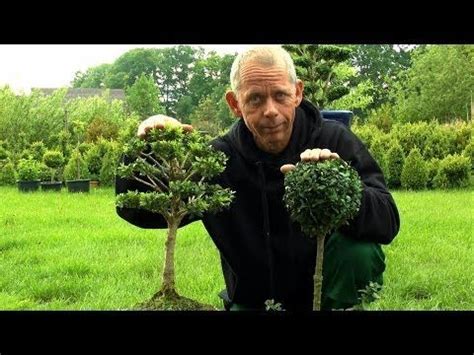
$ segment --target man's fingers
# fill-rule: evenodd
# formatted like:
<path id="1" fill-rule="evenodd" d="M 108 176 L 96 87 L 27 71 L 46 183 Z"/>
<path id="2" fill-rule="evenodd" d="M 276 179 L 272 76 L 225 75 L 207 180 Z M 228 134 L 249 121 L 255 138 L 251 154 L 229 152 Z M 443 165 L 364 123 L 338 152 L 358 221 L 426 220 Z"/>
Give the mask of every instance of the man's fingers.
<path id="1" fill-rule="evenodd" d="M 291 164 L 286 164 L 280 167 L 280 171 L 284 174 L 285 174 L 294 169 L 295 167 L 295 165 Z"/>
<path id="2" fill-rule="evenodd" d="M 332 152 L 328 149 L 322 149 L 317 148 L 313 149 L 306 149 L 302 154 L 301 152 L 300 157 L 301 161 L 305 162 L 312 161 L 318 161 L 330 159 L 340 159 L 340 156 L 336 153 Z"/>
<path id="3" fill-rule="evenodd" d="M 328 149 L 324 149 L 320 150 L 320 152 L 319 159 L 321 160 L 325 160 L 330 158 L 331 156 L 331 151 Z"/>
<path id="4" fill-rule="evenodd" d="M 192 132 L 194 129 L 192 125 L 186 124 L 182 124 L 182 126 L 181 126 L 185 132 Z"/>

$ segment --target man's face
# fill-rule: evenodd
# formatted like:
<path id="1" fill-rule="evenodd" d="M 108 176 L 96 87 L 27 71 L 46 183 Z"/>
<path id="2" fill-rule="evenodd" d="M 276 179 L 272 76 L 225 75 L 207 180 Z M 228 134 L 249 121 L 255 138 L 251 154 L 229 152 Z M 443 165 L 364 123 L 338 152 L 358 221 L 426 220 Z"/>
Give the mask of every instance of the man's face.
<path id="1" fill-rule="evenodd" d="M 229 105 L 236 115 L 243 117 L 246 126 L 252 133 L 257 146 L 263 151 L 273 154 L 277 154 L 283 151 L 289 143 L 293 127 L 296 107 L 300 104 L 302 97 L 303 85 L 300 80 L 295 84 L 291 83 L 287 72 L 283 66 L 266 67 L 259 64 L 250 62 L 242 66 L 240 88 L 236 96 L 229 92 L 226 97 Z"/>

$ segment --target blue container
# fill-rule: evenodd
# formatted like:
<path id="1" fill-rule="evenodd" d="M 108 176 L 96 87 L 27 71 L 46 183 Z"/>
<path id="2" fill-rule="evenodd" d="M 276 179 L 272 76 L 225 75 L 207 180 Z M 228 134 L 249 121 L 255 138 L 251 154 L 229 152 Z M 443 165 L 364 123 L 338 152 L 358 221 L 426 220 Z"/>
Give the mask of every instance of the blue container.
<path id="1" fill-rule="evenodd" d="M 353 111 L 341 110 L 323 110 L 322 109 L 321 114 L 324 119 L 328 119 L 335 120 L 341 122 L 347 126 L 349 128 L 350 128 L 353 115 Z"/>

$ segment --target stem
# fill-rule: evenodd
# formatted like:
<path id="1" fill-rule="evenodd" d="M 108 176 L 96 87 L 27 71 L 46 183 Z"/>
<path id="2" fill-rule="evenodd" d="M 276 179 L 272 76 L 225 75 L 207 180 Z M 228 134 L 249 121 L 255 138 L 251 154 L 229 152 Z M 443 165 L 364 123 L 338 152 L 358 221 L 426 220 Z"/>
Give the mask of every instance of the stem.
<path id="1" fill-rule="evenodd" d="M 325 236 L 317 236 L 317 249 L 316 264 L 314 278 L 314 289 L 313 310 L 320 311 L 321 309 L 321 301 L 322 285 L 323 277 L 322 272 L 324 253 L 324 244 Z"/>
<path id="2" fill-rule="evenodd" d="M 165 245 L 165 259 L 163 271 L 163 284 L 161 290 L 165 295 L 169 293 L 176 293 L 175 286 L 174 256 L 177 230 L 180 222 L 172 219 L 168 221 L 168 228 L 167 239 Z"/>
<path id="3" fill-rule="evenodd" d="M 158 189 L 157 185 L 154 185 L 146 181 L 135 176 L 133 176 L 133 180 L 134 179 L 154 189 Z"/>
<path id="4" fill-rule="evenodd" d="M 145 156 L 151 160 L 160 170 L 161 168 L 161 172 L 165 178 L 165 179 L 169 179 L 168 174 L 167 176 L 166 171 L 164 167 L 155 159 L 153 157 L 151 153 L 147 154 L 143 153 L 140 154 L 144 156 Z"/>

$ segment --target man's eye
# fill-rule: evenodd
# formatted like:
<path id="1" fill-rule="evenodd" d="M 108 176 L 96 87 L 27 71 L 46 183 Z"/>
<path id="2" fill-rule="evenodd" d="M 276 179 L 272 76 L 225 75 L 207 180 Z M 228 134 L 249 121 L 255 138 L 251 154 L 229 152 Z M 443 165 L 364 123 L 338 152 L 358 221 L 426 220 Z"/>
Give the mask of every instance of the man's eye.
<path id="1" fill-rule="evenodd" d="M 249 103 L 254 104 L 256 104 L 260 102 L 260 97 L 258 96 L 251 96 L 249 99 Z"/>
<path id="2" fill-rule="evenodd" d="M 279 100 L 285 99 L 287 95 L 285 93 L 281 92 L 280 92 L 276 94 L 276 98 Z"/>

